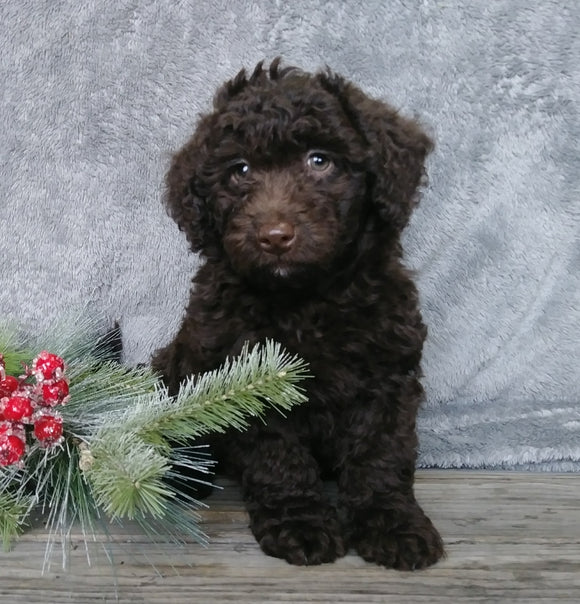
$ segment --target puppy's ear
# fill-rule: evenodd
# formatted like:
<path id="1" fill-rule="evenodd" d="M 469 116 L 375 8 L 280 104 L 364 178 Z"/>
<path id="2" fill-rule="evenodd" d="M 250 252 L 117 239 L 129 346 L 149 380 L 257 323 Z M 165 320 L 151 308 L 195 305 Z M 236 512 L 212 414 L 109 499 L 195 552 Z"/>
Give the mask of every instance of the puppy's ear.
<path id="1" fill-rule="evenodd" d="M 210 155 L 209 147 L 221 133 L 222 129 L 217 127 L 220 113 L 226 111 L 229 103 L 249 85 L 263 83 L 270 77 L 278 77 L 280 60 L 276 59 L 272 64 L 269 71 L 264 69 L 262 61 L 257 64 L 252 74 L 248 77 L 246 70 L 242 69 L 235 77 L 221 85 L 214 95 L 213 104 L 213 112 L 202 117 L 192 138 L 173 157 L 166 179 L 166 187 L 165 202 L 169 213 L 179 226 L 180 230 L 184 231 L 193 251 L 200 251 L 207 255 L 211 254 L 215 246 L 219 247 L 213 215 L 206 201 L 209 194 L 208 186 L 207 161 Z"/>
<path id="2" fill-rule="evenodd" d="M 207 123 L 208 118 L 204 118 L 198 126 L 194 135 L 173 157 L 170 167 L 166 176 L 166 184 L 165 203 L 170 215 L 185 233 L 193 251 L 204 251 L 209 242 L 208 238 L 211 232 L 210 225 L 210 215 L 206 205 L 204 192 L 199 190 L 198 181 L 198 175 L 204 162 L 207 152 L 206 140 L 209 127 Z"/>
<path id="3" fill-rule="evenodd" d="M 367 163 L 372 189 L 372 199 L 377 205 L 381 218 L 390 226 L 398 231 L 402 230 L 406 225 L 419 197 L 418 191 L 425 175 L 424 164 L 426 156 L 433 149 L 433 143 L 416 122 L 403 117 L 393 108 L 381 101 L 370 98 L 357 87 L 328 70 L 319 74 L 319 81 L 326 90 L 334 94 L 339 100 L 348 119 L 367 143 L 369 151 Z"/>

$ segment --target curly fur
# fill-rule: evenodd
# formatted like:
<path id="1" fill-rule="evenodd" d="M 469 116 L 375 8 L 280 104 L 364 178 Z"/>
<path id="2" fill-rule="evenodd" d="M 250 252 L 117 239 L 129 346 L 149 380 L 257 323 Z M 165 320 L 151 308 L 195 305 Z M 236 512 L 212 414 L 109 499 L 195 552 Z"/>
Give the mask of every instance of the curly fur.
<path id="1" fill-rule="evenodd" d="M 426 331 L 419 312 L 417 291 L 401 260 L 400 235 L 416 203 L 431 142 L 417 124 L 328 70 L 312 75 L 274 61 L 267 70 L 260 62 L 250 76 L 244 70 L 217 91 L 212 112 L 202 117 L 192 138 L 174 157 L 167 178 L 166 206 L 204 262 L 196 277 L 184 320 L 172 344 L 157 352 L 152 362 L 174 392 L 186 376 L 216 368 L 228 356 L 239 352 L 243 343 L 272 338 L 308 361 L 314 378 L 307 383 L 309 400 L 284 419 L 274 414 L 263 424 L 257 421 L 245 433 L 231 432 L 213 443 L 220 462 L 241 481 L 254 535 L 265 552 L 297 564 L 315 564 L 336 560 L 352 545 L 364 559 L 401 570 L 427 567 L 443 555 L 441 537 L 415 501 L 413 487 L 417 442 L 414 420 L 422 397 L 420 358 Z M 335 477 L 340 493 L 335 507 L 324 493 L 322 479 Z"/>

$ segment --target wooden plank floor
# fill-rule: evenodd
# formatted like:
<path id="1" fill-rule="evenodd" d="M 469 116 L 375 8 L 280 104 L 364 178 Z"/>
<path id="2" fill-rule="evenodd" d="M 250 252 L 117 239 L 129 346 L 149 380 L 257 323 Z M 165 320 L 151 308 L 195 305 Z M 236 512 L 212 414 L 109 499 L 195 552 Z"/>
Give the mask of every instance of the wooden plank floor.
<path id="1" fill-rule="evenodd" d="M 543 602 L 559 604 L 580 602 L 580 475 L 451 471 L 419 471 L 417 478 L 417 496 L 445 538 L 448 557 L 433 568 L 415 573 L 402 573 L 368 564 L 352 553 L 335 563 L 316 567 L 295 567 L 261 554 L 247 527 L 247 519 L 235 486 L 230 484 L 207 500 L 211 507 L 202 514 L 211 543 L 207 549 L 194 543 L 183 546 L 151 547 L 143 537 L 131 531 L 117 534 L 117 543 L 110 548 L 115 561 L 112 566 L 101 552 L 88 567 L 83 546 L 72 551 L 69 569 L 65 572 L 55 563 L 43 577 L 40 572 L 44 556 L 45 533 L 39 528 L 26 533 L 9 554 L 0 553 L 0 602 L 7 604 L 18 602 L 77 603 L 91 602 L 206 603 L 306 602 L 329 603 L 482 603 Z M 73 547 L 80 542 L 78 535 L 72 535 Z"/>

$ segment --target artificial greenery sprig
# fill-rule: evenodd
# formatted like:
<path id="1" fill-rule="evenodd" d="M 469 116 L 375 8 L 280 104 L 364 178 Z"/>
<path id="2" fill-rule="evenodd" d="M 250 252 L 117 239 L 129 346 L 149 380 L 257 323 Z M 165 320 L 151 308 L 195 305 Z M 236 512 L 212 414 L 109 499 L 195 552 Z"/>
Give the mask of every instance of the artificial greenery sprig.
<path id="1" fill-rule="evenodd" d="M 48 336 L 40 347 L 50 348 L 65 359 L 67 377 L 70 384 L 70 399 L 59 411 L 63 421 L 63 441 L 49 449 L 33 442 L 19 464 L 0 468 L 0 537 L 6 550 L 23 529 L 32 510 L 37 508 L 45 514 L 48 529 L 47 560 L 59 536 L 66 561 L 67 536 L 73 524 L 78 523 L 87 542 L 97 533 L 103 516 L 111 521 L 136 520 L 149 535 L 162 540 L 194 539 L 205 542 L 195 510 L 202 506 L 191 494 L 191 468 L 210 477 L 211 461 L 204 452 L 189 446 L 196 437 L 231 428 L 244 430 L 250 418 L 263 417 L 268 407 L 283 412 L 307 400 L 299 382 L 308 376 L 304 361 L 284 353 L 278 344 L 271 342 L 251 348 L 245 346 L 239 357 L 227 360 L 220 369 L 188 379 L 175 397 L 170 396 L 158 377 L 146 368 L 128 368 L 110 357 L 106 341 L 95 337 L 95 321 L 78 322 L 76 331 L 69 326 L 51 344 Z M 0 345 L 8 368 L 12 371 L 22 362 L 27 363 L 37 343 L 28 341 L 13 330 L 0 327 Z"/>

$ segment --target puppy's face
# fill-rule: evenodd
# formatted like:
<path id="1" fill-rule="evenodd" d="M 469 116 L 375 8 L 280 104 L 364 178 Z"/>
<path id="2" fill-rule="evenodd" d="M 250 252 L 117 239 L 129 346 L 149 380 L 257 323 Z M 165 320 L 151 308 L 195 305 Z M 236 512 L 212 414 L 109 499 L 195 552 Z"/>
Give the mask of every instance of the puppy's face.
<path id="1" fill-rule="evenodd" d="M 361 160 L 364 156 L 362 141 L 351 126 L 334 96 L 322 89 L 298 94 L 298 83 L 285 82 L 273 90 L 250 90 L 216 117 L 220 136 L 215 140 L 204 169 L 207 201 L 215 226 L 219 230 L 224 251 L 237 272 L 253 280 L 300 285 L 306 280 L 319 279 L 337 266 L 360 231 L 365 201 L 365 174 Z"/>
<path id="2" fill-rule="evenodd" d="M 250 77 L 244 70 L 221 87 L 214 98 L 213 112 L 203 117 L 190 141 L 174 156 L 167 177 L 166 203 L 170 213 L 187 236 L 192 248 L 213 261 L 227 260 L 240 275 L 270 285 L 302 286 L 306 281 L 315 282 L 352 264 L 356 256 L 381 247 L 398 252 L 397 240 L 418 199 L 417 191 L 422 181 L 424 160 L 433 145 L 418 124 L 399 115 L 393 107 L 365 95 L 360 89 L 330 71 L 310 74 L 293 67 L 282 68 L 276 59 L 266 71 L 260 62 Z"/>

